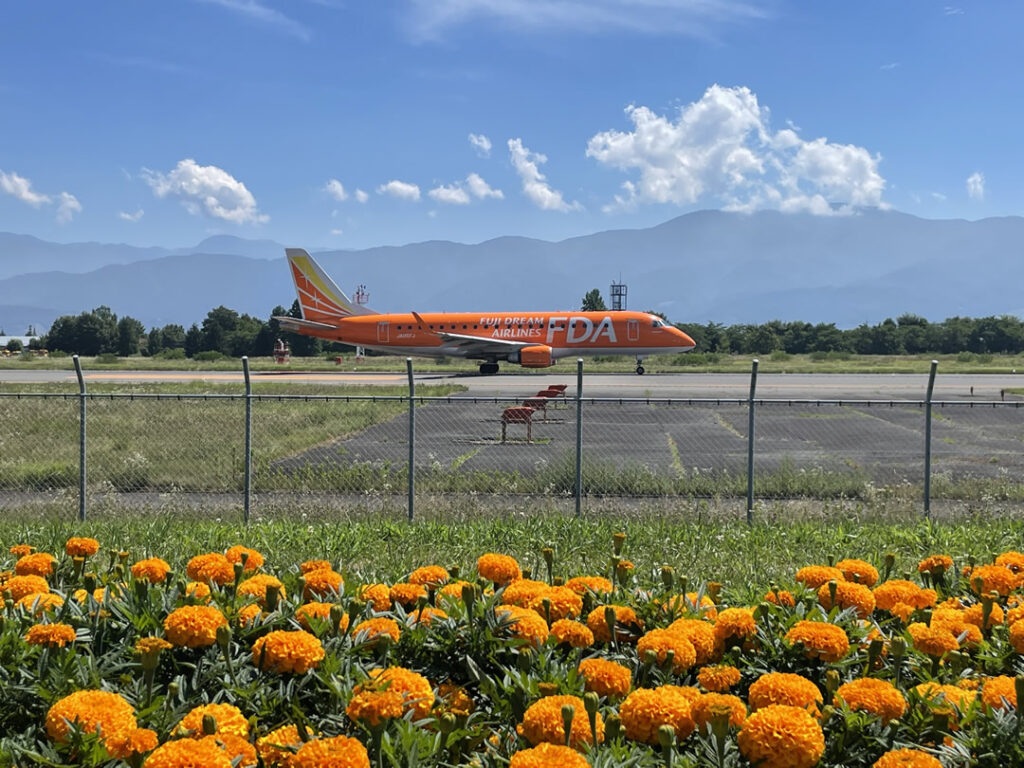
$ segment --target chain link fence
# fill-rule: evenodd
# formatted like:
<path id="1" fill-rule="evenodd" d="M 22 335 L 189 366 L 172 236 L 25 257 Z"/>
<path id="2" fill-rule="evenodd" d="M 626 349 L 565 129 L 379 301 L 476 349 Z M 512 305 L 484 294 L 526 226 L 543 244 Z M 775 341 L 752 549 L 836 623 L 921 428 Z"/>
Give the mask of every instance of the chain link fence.
<path id="1" fill-rule="evenodd" d="M 586 398 L 576 391 L 538 400 L 503 398 L 252 394 L 98 394 L 80 393 L 0 393 L 0 510 L 40 509 L 82 518 L 91 510 L 192 508 L 230 515 L 285 509 L 299 501 L 332 509 L 355 505 L 405 507 L 409 516 L 441 499 L 549 500 L 581 514 L 602 500 L 659 499 L 672 503 L 698 499 L 734 499 L 752 514 L 757 500 L 910 498 L 928 514 L 932 499 L 1024 502 L 1024 402 L 941 402 L 884 400 L 648 399 Z"/>

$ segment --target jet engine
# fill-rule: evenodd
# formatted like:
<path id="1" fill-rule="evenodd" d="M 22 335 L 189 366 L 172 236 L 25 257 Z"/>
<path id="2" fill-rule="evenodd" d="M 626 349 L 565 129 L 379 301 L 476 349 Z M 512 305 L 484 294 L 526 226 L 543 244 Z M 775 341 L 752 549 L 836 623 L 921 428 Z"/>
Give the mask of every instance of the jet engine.
<path id="1" fill-rule="evenodd" d="M 521 348 L 517 353 L 510 355 L 510 362 L 519 363 L 521 366 L 529 368 L 543 368 L 552 366 L 554 362 L 552 355 L 552 348 L 546 345 L 532 345 Z"/>

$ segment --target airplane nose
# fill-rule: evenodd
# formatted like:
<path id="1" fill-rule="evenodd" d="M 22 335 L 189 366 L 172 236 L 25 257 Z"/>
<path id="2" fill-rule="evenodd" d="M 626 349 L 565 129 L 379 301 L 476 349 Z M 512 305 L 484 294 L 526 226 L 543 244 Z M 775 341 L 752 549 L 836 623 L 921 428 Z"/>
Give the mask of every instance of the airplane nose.
<path id="1" fill-rule="evenodd" d="M 689 335 L 682 331 L 678 329 L 674 329 L 675 333 L 677 334 L 681 341 L 683 346 L 696 347 L 695 343 Z"/>

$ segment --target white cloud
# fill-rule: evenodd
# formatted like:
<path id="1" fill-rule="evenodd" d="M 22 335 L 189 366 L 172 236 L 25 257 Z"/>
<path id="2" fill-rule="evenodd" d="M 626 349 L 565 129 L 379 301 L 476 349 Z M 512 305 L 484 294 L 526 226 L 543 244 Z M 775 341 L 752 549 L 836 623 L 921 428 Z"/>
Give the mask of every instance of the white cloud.
<path id="1" fill-rule="evenodd" d="M 944 6 L 944 15 L 948 16 L 963 15 L 964 13 L 963 9 L 959 7 L 951 6 Z"/>
<path id="2" fill-rule="evenodd" d="M 944 201 L 948 198 L 945 194 L 937 192 L 932 192 L 931 195 L 935 200 L 940 201 Z"/>
<path id="3" fill-rule="evenodd" d="M 337 201 L 344 201 L 348 199 L 348 194 L 344 188 L 343 184 L 339 181 L 335 179 L 331 179 L 324 185 L 324 191 L 327 193 Z"/>
<path id="4" fill-rule="evenodd" d="M 429 191 L 428 194 L 431 198 L 440 203 L 463 205 L 469 204 L 470 200 L 468 193 L 459 184 L 454 184 L 449 186 L 441 185 Z"/>
<path id="5" fill-rule="evenodd" d="M 489 157 L 492 148 L 492 144 L 490 140 L 486 135 L 470 133 L 468 137 L 470 143 L 481 157 Z"/>
<path id="6" fill-rule="evenodd" d="M 331 229 L 330 232 L 333 235 L 341 235 L 343 234 L 343 230 L 341 229 Z"/>
<path id="7" fill-rule="evenodd" d="M 420 200 L 420 190 L 417 185 L 397 180 L 392 180 L 384 184 L 380 185 L 376 190 L 378 194 L 385 194 L 400 199 L 415 201 Z"/>
<path id="8" fill-rule="evenodd" d="M 121 219 L 134 223 L 139 222 L 144 215 L 144 211 L 141 207 L 135 213 L 119 212 L 118 215 Z"/>
<path id="9" fill-rule="evenodd" d="M 205 0 L 205 1 L 222 7 L 258 22 L 272 26 L 307 43 L 311 38 L 311 32 L 307 27 L 282 13 L 255 0 Z"/>
<path id="10" fill-rule="evenodd" d="M 217 166 L 200 166 L 191 158 L 179 161 L 175 168 L 166 174 L 144 168 L 141 175 L 157 197 L 162 198 L 170 196 L 179 198 L 186 209 L 194 215 L 205 214 L 212 217 L 238 223 L 264 223 L 270 218 L 259 211 L 256 201 L 245 185 Z"/>
<path id="11" fill-rule="evenodd" d="M 357 188 L 354 194 L 357 202 L 361 203 L 365 203 L 369 198 L 369 194 L 361 189 Z"/>
<path id="12" fill-rule="evenodd" d="M 522 181 L 523 192 L 535 205 L 543 210 L 569 211 L 583 209 L 579 202 L 566 203 L 560 191 L 552 189 L 546 181 L 546 177 L 539 171 L 539 165 L 548 161 L 544 154 L 535 153 L 524 147 L 521 138 L 508 139 L 511 162 Z"/>
<path id="13" fill-rule="evenodd" d="M 82 211 L 82 206 L 75 196 L 63 190 L 59 196 L 59 201 L 56 218 L 57 222 L 62 225 L 70 222 L 75 214 Z"/>
<path id="14" fill-rule="evenodd" d="M 892 70 L 900 66 L 900 62 L 888 62 L 890 63 L 883 64 L 879 67 L 881 70 L 886 71 Z"/>
<path id="15" fill-rule="evenodd" d="M 675 121 L 644 106 L 630 106 L 625 110 L 634 127 L 630 133 L 612 130 L 596 134 L 588 142 L 587 155 L 604 165 L 637 174 L 640 178 L 623 183 L 624 192 L 605 211 L 649 202 L 688 205 L 712 197 L 731 210 L 751 210 L 768 207 L 788 211 L 807 211 L 818 214 L 850 212 L 854 206 L 881 206 L 885 180 L 877 171 L 881 158 L 858 146 L 833 143 L 822 137 L 806 142 L 792 125 L 773 133 L 769 124 L 769 113 L 747 87 L 726 88 L 714 84 L 695 102 L 681 107 Z"/>
<path id="16" fill-rule="evenodd" d="M 491 197 L 498 199 L 504 199 L 503 192 L 499 189 L 492 189 L 483 178 L 475 173 L 471 173 L 467 176 L 466 183 L 471 194 L 480 199 L 485 199 Z"/>
<path id="17" fill-rule="evenodd" d="M 985 178 L 983 173 L 979 172 L 975 172 L 966 179 L 966 187 L 969 198 L 976 200 L 983 200 L 985 192 Z"/>
<path id="18" fill-rule="evenodd" d="M 0 170 L 0 190 L 36 208 L 51 202 L 51 198 L 44 194 L 33 191 L 31 181 L 13 172 L 7 173 Z"/>

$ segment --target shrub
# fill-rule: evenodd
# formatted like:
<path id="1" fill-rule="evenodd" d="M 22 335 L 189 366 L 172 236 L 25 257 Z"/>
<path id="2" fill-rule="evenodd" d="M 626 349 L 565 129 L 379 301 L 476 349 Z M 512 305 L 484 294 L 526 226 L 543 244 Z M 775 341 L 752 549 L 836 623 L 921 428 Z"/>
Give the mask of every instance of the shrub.
<path id="1" fill-rule="evenodd" d="M 215 350 L 207 350 L 196 353 L 193 359 L 197 361 L 206 362 L 211 362 L 226 359 L 226 356 Z"/>
<path id="2" fill-rule="evenodd" d="M 184 349 L 180 348 L 168 348 L 162 350 L 154 355 L 153 357 L 157 359 L 168 360 L 182 360 L 186 359 L 186 355 Z"/>

